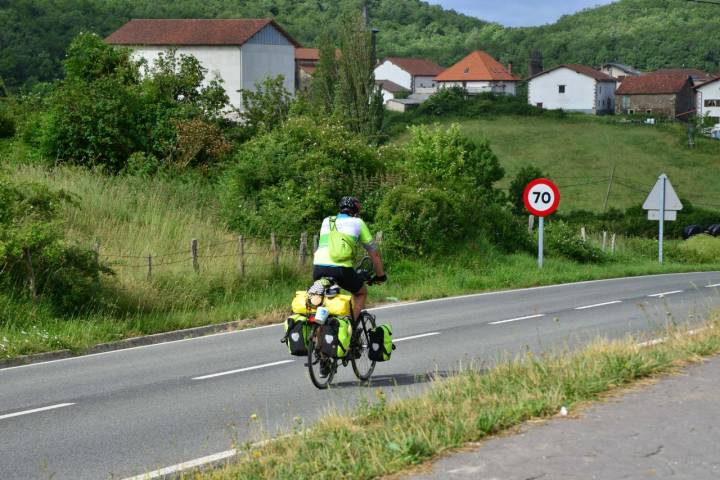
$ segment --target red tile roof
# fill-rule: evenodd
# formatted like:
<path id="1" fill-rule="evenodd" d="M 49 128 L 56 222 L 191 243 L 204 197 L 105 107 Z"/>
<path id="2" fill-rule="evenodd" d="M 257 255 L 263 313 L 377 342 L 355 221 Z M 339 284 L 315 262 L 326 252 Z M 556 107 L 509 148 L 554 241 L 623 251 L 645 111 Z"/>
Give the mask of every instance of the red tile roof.
<path id="1" fill-rule="evenodd" d="M 593 78 L 598 81 L 616 82 L 616 79 L 610 76 L 591 67 L 586 66 L 577 64 L 563 64 L 548 70 L 544 71 L 529 78 L 529 79 L 536 78 L 543 75 L 561 68 L 566 68 L 574 71 L 580 74 Z"/>
<path id="2" fill-rule="evenodd" d="M 122 45 L 233 45 L 239 46 L 244 44 L 265 27 L 271 25 L 284 35 L 295 47 L 300 47 L 299 43 L 288 34 L 273 19 L 132 19 L 108 37 L 106 41 L 111 44 Z"/>
<path id="3" fill-rule="evenodd" d="M 410 90 L 396 83 L 389 80 L 376 80 L 375 83 L 383 89 L 388 91 L 392 93 L 405 92 L 409 92 Z"/>
<path id="4" fill-rule="evenodd" d="M 429 60 L 417 58 L 388 57 L 384 60 L 391 62 L 414 76 L 434 76 L 442 72 L 444 68 Z"/>
<path id="5" fill-rule="evenodd" d="M 316 48 L 299 47 L 295 49 L 295 58 L 297 61 L 310 62 L 319 62 L 320 54 L 320 50 Z M 336 55 L 336 59 L 339 59 L 341 55 L 340 49 L 336 49 L 335 53 Z"/>
<path id="6" fill-rule="evenodd" d="M 683 75 L 692 77 L 695 82 L 703 82 L 711 79 L 713 77 L 706 72 L 698 69 L 661 69 L 651 73 L 662 74 L 666 74 Z"/>
<path id="7" fill-rule="evenodd" d="M 471 53 L 435 77 L 435 81 L 519 81 L 519 78 L 508 72 L 504 66 L 487 53 L 483 51 L 478 50 Z"/>
<path id="8" fill-rule="evenodd" d="M 680 72 L 670 73 L 654 72 L 649 74 L 638 76 L 631 76 L 624 79 L 616 94 L 621 95 L 663 94 L 675 94 L 680 92 L 685 86 L 688 81 L 693 82 L 687 73 Z"/>

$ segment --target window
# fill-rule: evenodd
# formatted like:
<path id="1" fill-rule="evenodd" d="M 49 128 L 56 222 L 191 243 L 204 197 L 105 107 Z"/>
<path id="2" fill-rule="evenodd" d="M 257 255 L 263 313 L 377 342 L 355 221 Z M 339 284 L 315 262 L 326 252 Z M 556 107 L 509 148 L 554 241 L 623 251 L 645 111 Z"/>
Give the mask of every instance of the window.
<path id="1" fill-rule="evenodd" d="M 635 114 L 635 110 L 631 109 L 629 111 L 628 109 L 628 113 L 629 115 L 633 115 Z"/>
<path id="2" fill-rule="evenodd" d="M 654 112 L 650 109 L 647 109 L 646 112 L 646 114 L 651 114 Z"/>
<path id="3" fill-rule="evenodd" d="M 628 109 L 630 105 L 630 98 L 628 95 L 624 95 L 622 98 L 622 108 L 624 109 Z"/>
<path id="4" fill-rule="evenodd" d="M 707 107 L 720 107 L 720 100 L 716 99 L 707 99 L 705 100 L 704 101 L 704 106 Z"/>
<path id="5" fill-rule="evenodd" d="M 542 102 L 538 102 L 536 105 L 538 109 L 539 108 L 542 109 L 543 108 L 543 104 Z"/>
<path id="6" fill-rule="evenodd" d="M 558 90 L 560 94 L 564 94 L 566 90 L 566 85 L 559 85 Z"/>

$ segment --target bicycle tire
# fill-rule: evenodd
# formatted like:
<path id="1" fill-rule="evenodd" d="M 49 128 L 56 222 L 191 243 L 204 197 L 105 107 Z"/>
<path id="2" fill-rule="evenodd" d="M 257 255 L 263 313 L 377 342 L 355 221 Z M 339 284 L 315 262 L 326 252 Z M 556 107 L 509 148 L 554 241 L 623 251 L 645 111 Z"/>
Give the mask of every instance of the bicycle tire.
<path id="1" fill-rule="evenodd" d="M 353 372 L 360 381 L 368 381 L 374 370 L 376 362 L 369 359 L 369 333 L 372 328 L 375 328 L 375 317 L 370 313 L 363 311 L 360 316 L 356 330 L 353 334 L 353 344 L 351 347 L 352 356 L 351 361 Z"/>
<path id="2" fill-rule="evenodd" d="M 311 332 L 310 338 L 308 342 L 308 359 L 307 364 L 310 378 L 315 387 L 322 390 L 328 388 L 331 383 L 337 368 L 337 363 L 335 359 L 322 358 L 320 352 L 315 349 L 315 338 L 318 330 L 318 326 L 314 326 Z M 320 369 L 321 361 L 330 362 L 330 372 L 327 377 L 324 378 L 320 376 Z"/>

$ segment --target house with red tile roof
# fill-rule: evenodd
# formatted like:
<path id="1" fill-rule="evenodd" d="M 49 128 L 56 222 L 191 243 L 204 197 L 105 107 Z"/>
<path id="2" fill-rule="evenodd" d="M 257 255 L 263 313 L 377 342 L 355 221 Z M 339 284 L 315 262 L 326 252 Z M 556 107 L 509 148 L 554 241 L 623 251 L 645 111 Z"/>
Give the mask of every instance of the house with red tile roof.
<path id="1" fill-rule="evenodd" d="M 471 53 L 450 67 L 438 74 L 434 79 L 439 88 L 457 86 L 465 88 L 469 94 L 476 94 L 486 92 L 515 95 L 517 83 L 521 80 L 511 73 L 511 66 L 505 67 L 485 51 L 478 50 Z"/>
<path id="2" fill-rule="evenodd" d="M 689 72 L 685 70 L 664 70 L 633 77 L 627 77 L 616 91 L 616 113 L 620 114 L 662 116 L 675 119 L 688 120 L 695 112 L 695 103 L 694 82 Z"/>
<path id="3" fill-rule="evenodd" d="M 207 69 L 210 79 L 214 76 L 222 79 L 231 104 L 235 107 L 242 109 L 240 89 L 254 89 L 256 84 L 270 77 L 284 76 L 284 87 L 293 94 L 295 90 L 295 49 L 301 45 L 272 19 L 132 19 L 106 38 L 107 43 L 131 48 L 135 57 L 144 59 L 150 64 L 156 61 L 159 55 L 173 48 L 179 54 L 193 55 Z"/>
<path id="4" fill-rule="evenodd" d="M 375 80 L 388 80 L 414 93 L 429 94 L 435 92 L 435 83 L 433 78 L 444 70 L 444 68 L 429 60 L 418 58 L 388 57 L 376 66 L 374 70 Z"/>
<path id="5" fill-rule="evenodd" d="M 716 126 L 720 126 L 720 75 L 717 75 L 716 77 L 695 87 L 697 108 L 697 115 L 703 117 L 708 117 L 713 121 Z"/>
<path id="6" fill-rule="evenodd" d="M 320 50 L 316 48 L 299 47 L 295 49 L 296 77 L 296 89 L 305 89 L 309 86 L 320 59 Z M 337 61 L 340 57 L 340 50 L 336 48 L 335 56 Z"/>
<path id="7" fill-rule="evenodd" d="M 617 80 L 611 76 L 587 66 L 575 64 L 565 64 L 550 69 L 528 78 L 528 100 L 529 104 L 548 109 L 560 109 L 570 112 L 579 112 L 589 114 L 606 114 L 615 112 L 615 93 Z"/>

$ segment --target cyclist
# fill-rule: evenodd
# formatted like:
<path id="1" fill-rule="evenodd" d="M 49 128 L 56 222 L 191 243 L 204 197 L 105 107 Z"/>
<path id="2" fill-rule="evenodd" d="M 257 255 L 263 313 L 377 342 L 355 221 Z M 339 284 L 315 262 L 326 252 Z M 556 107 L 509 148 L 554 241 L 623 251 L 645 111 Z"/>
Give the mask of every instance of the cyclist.
<path id="1" fill-rule="evenodd" d="M 387 280 L 382 261 L 372 236 L 366 224 L 359 216 L 361 209 L 361 205 L 358 199 L 354 197 L 346 196 L 341 199 L 339 206 L 340 213 L 334 217 L 328 217 L 324 219 L 321 228 L 318 247 L 314 255 L 313 281 L 317 280 L 323 277 L 333 278 L 339 286 L 353 294 L 353 319 L 357 320 L 365 304 L 368 293 L 367 287 L 358 275 L 353 267 L 353 258 L 341 259 L 333 259 L 329 247 L 329 240 L 331 229 L 335 229 L 353 242 L 355 247 L 358 243 L 364 247 L 373 263 L 375 276 L 372 280 L 373 283 L 382 283 Z"/>

